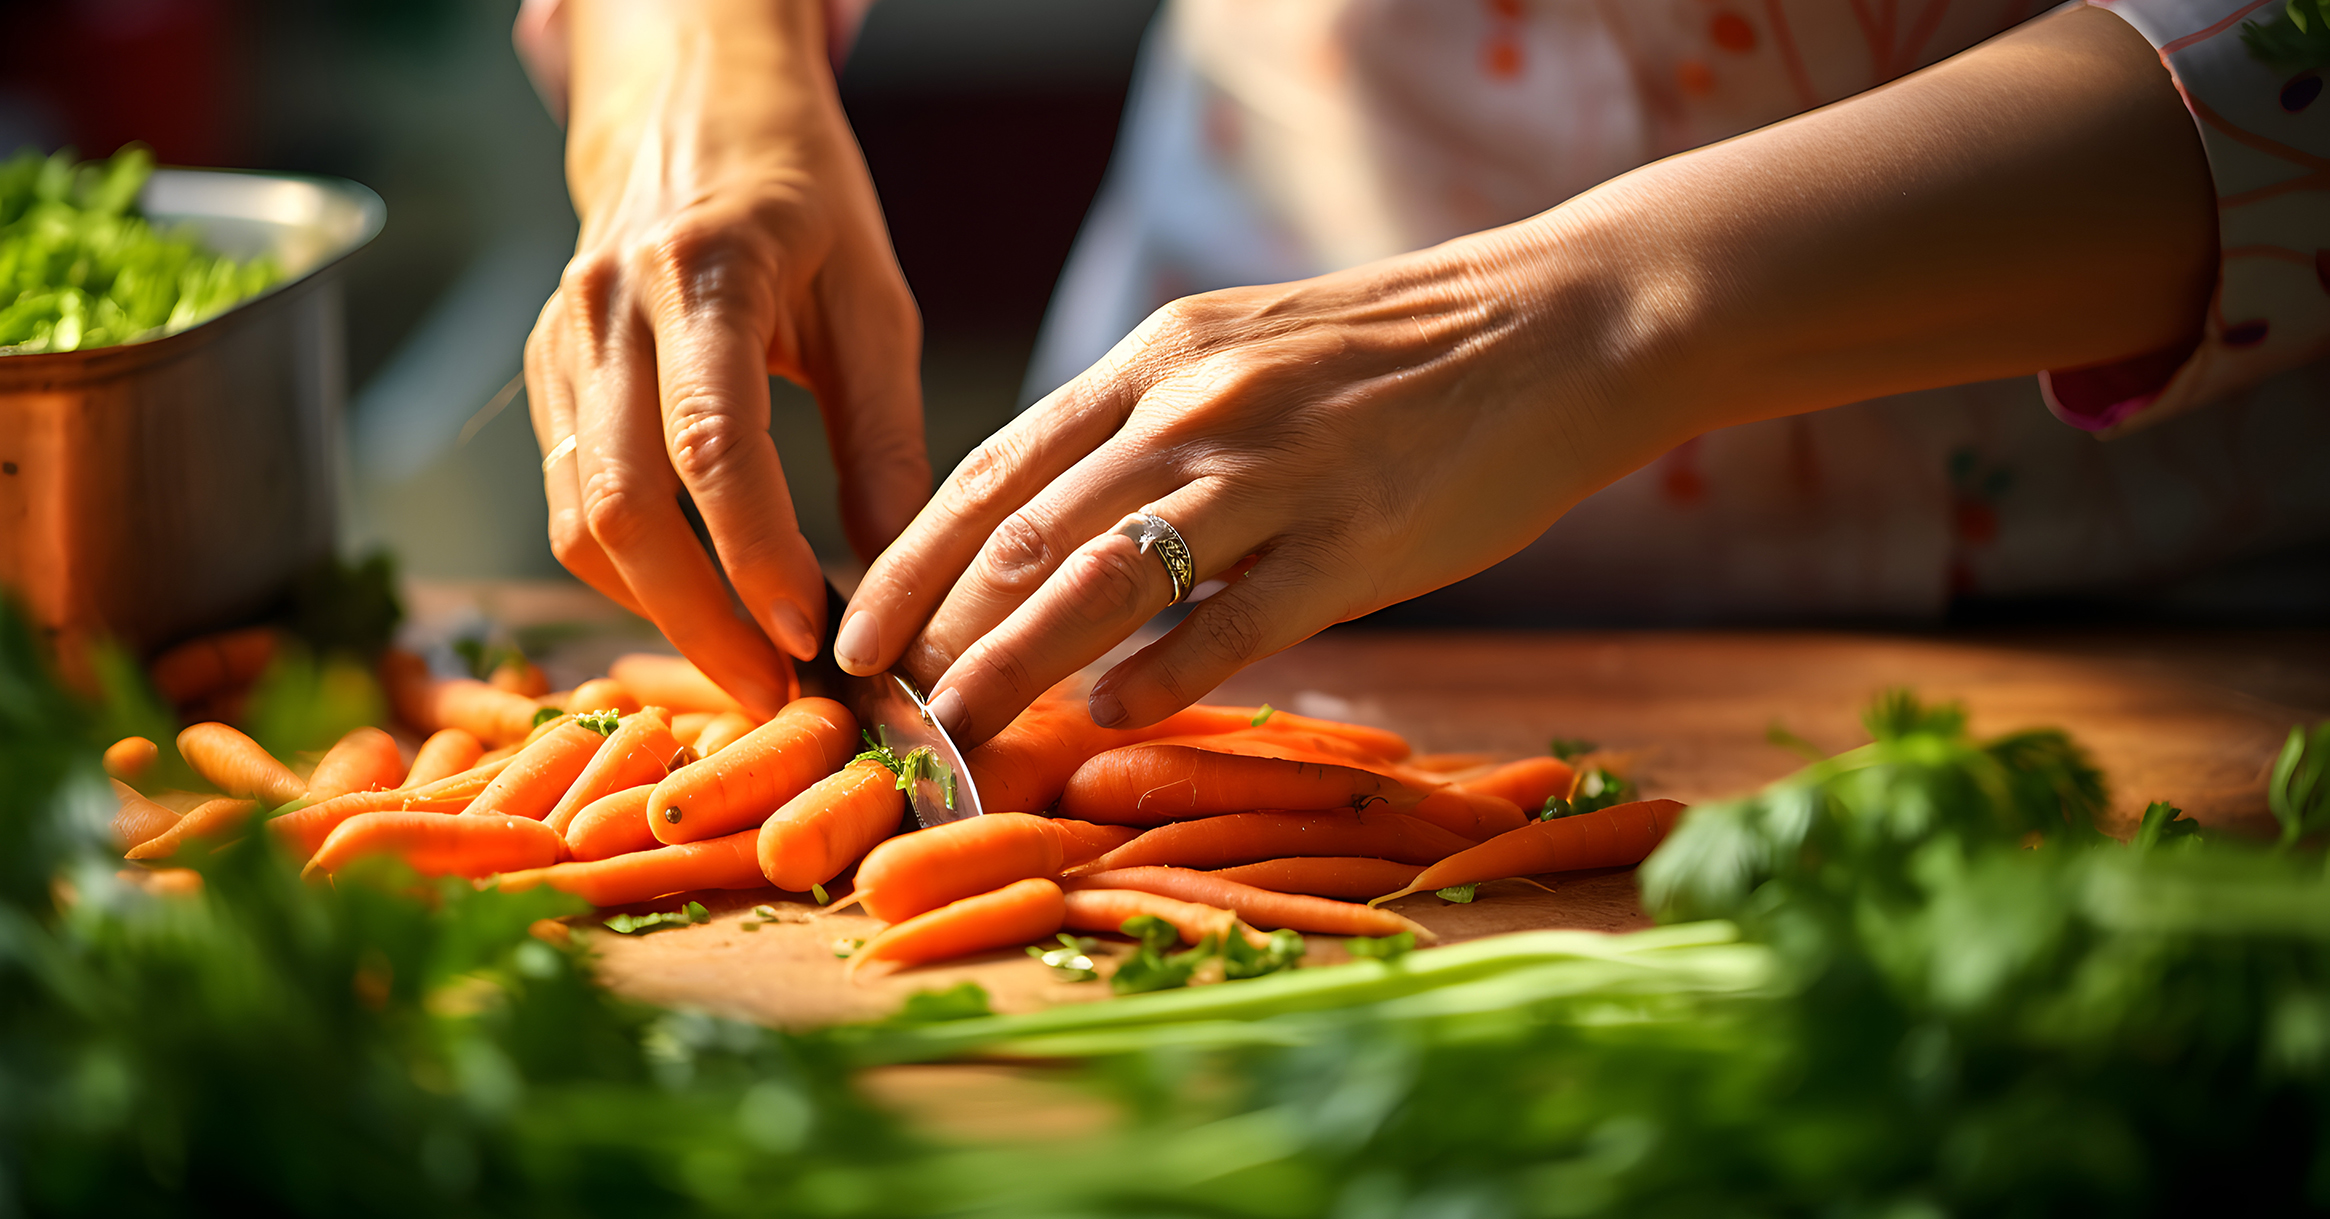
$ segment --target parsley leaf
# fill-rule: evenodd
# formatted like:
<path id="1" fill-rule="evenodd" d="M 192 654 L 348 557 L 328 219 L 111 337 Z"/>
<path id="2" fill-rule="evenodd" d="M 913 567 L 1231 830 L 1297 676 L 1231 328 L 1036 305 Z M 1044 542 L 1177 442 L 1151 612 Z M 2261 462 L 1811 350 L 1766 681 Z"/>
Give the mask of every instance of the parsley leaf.
<path id="1" fill-rule="evenodd" d="M 1276 709 L 1270 704 L 1266 702 L 1260 706 L 1257 713 L 1250 720 L 1250 726 L 1259 728 L 1272 718 Z"/>
<path id="2" fill-rule="evenodd" d="M 1097 941 L 1061 933 L 1057 937 L 1062 947 L 1047 949 L 1040 946 L 1029 946 L 1025 952 L 1053 970 L 1058 980 L 1069 982 L 1085 982 L 1099 980 L 1099 975 L 1090 954 L 1097 946 Z"/>
<path id="3" fill-rule="evenodd" d="M 1578 777 L 1570 802 L 1572 813 L 1588 813 L 1637 799 L 1637 790 L 1633 782 L 1606 769 L 1597 767 L 1587 770 Z"/>
<path id="4" fill-rule="evenodd" d="M 619 712 L 612 709 L 579 713 L 574 716 L 574 722 L 603 736 L 611 735 L 619 723 L 621 717 Z"/>
<path id="5" fill-rule="evenodd" d="M 2199 823 L 2182 815 L 2182 810 L 2164 801 L 2153 801 L 2146 808 L 2139 829 L 2129 845 L 2139 850 L 2149 850 L 2155 847 L 2198 844 Z"/>
<path id="6" fill-rule="evenodd" d="M 680 911 L 651 913 L 643 915 L 617 914 L 603 923 L 606 928 L 619 934 L 640 934 L 662 929 L 700 924 L 709 921 L 709 912 L 700 902 L 690 901 Z"/>
<path id="7" fill-rule="evenodd" d="M 1478 885 L 1477 882 L 1443 888 L 1437 891 L 1437 896 L 1452 903 L 1463 904 L 1470 903 L 1475 900 Z"/>
<path id="8" fill-rule="evenodd" d="M 1579 738 L 1554 737 L 1550 740 L 1547 748 L 1551 755 L 1564 761 L 1571 761 L 1597 750 L 1599 746 L 1595 741 Z"/>

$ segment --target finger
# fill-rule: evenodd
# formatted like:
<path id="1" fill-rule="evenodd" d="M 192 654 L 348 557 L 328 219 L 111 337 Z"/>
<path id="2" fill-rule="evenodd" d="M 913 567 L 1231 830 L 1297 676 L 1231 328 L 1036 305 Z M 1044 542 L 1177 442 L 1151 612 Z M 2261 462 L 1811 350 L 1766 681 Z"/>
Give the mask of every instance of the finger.
<path id="1" fill-rule="evenodd" d="M 931 471 L 926 444 L 920 376 L 921 328 L 919 314 L 885 242 L 880 252 L 854 261 L 874 264 L 851 274 L 826 276 L 828 303 L 822 319 L 830 332 L 824 345 L 831 353 L 830 365 L 818 371 L 814 387 L 839 478 L 840 507 L 845 533 L 860 560 L 870 564 L 906 527 L 932 494 Z"/>
<path id="2" fill-rule="evenodd" d="M 548 537 L 555 557 L 576 577 L 631 612 L 644 615 L 638 601 L 588 529 L 582 516 L 578 473 L 579 463 L 572 446 L 555 461 L 545 461 L 543 476 L 548 513 Z M 546 456 L 576 432 L 571 386 L 560 362 L 553 337 L 558 321 L 551 315 L 563 305 L 555 295 L 526 345 L 524 356 L 528 410 L 540 448 Z"/>
<path id="3" fill-rule="evenodd" d="M 985 741 L 1058 681 L 1105 654 L 1174 600 L 1176 586 L 1156 545 L 1145 550 L 1119 526 L 1097 536 L 1071 554 L 1042 586 L 1000 624 L 973 641 L 933 687 L 932 711 L 959 743 Z M 1178 528 L 1199 572 L 1224 570 L 1269 537 L 1271 514 L 1218 479 L 1184 485 L 1149 509 Z"/>
<path id="4" fill-rule="evenodd" d="M 836 643 L 836 658 L 845 670 L 862 675 L 881 671 L 894 665 L 999 523 L 1060 474 L 1096 449 L 1121 427 L 1137 397 L 1138 386 L 1103 364 L 1042 400 L 968 455 L 900 536 L 873 564 L 852 598 Z"/>
<path id="5" fill-rule="evenodd" d="M 784 662 L 762 632 L 733 614 L 728 592 L 677 505 L 678 479 L 666 456 L 652 373 L 653 355 L 645 325 L 636 321 L 613 329 L 601 342 L 588 378 L 577 385 L 578 459 L 583 516 L 591 532 L 647 614 L 679 650 L 754 713 L 773 714 L 785 701 L 789 678 Z"/>
<path id="6" fill-rule="evenodd" d="M 1198 605 L 1162 639 L 1143 648 L 1105 674 L 1095 683 L 1088 699 L 1095 722 L 1110 728 L 1151 725 L 1199 700 L 1243 667 L 1302 641 L 1326 627 L 1353 617 L 1367 590 L 1333 578 L 1335 572 L 1350 570 L 1323 547 L 1286 545 L 1261 556 L 1246 574 Z"/>
<path id="7" fill-rule="evenodd" d="M 766 285 L 732 292 L 729 277 L 710 275 L 658 292 L 652 308 L 662 415 L 662 443 L 671 468 L 690 492 L 736 594 L 771 641 L 804 661 L 818 652 L 824 613 L 823 578 L 813 550 L 801 531 L 775 446 L 768 432 L 770 407 L 766 363 L 767 336 L 753 322 L 767 323 Z M 738 299 L 749 291 L 763 294 L 761 301 Z"/>

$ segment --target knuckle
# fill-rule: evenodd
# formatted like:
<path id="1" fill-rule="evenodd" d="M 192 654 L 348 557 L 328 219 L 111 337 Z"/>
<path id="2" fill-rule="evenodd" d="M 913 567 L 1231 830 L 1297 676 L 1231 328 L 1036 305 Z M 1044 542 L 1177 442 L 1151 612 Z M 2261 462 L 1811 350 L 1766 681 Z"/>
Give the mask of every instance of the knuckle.
<path id="1" fill-rule="evenodd" d="M 646 522 L 633 493 L 603 475 L 594 475 L 583 489 L 585 525 L 591 538 L 603 549 L 620 552 L 625 549 L 641 535 Z"/>
<path id="2" fill-rule="evenodd" d="M 716 404 L 708 393 L 697 390 L 681 390 L 669 408 L 672 417 L 666 450 L 676 473 L 690 485 L 717 474 L 732 461 L 737 451 L 759 434 L 734 415 Z"/>
<path id="3" fill-rule="evenodd" d="M 1268 627 L 1256 608 L 1242 600 L 1217 599 L 1199 606 L 1191 615 L 1191 622 L 1202 646 L 1215 658 L 1233 664 L 1242 663 L 1251 658 L 1263 647 Z"/>
<path id="4" fill-rule="evenodd" d="M 958 511 L 965 511 L 998 498 L 1003 492 L 1023 458 L 1024 442 L 1007 431 L 992 436 L 972 450 L 957 467 L 948 480 L 948 506 Z"/>
<path id="5" fill-rule="evenodd" d="M 1129 545 L 1105 545 L 1081 552 L 1073 564 L 1071 606 L 1088 618 L 1098 620 L 1117 616 L 1127 609 L 1139 607 L 1149 574 L 1142 557 L 1132 552 Z"/>
<path id="6" fill-rule="evenodd" d="M 983 565 L 992 581 L 1006 590 L 1017 591 L 1032 588 L 1057 564 L 1057 552 L 1049 535 L 1028 510 L 1024 509 L 1005 518 L 991 534 L 983 555 Z"/>
<path id="7" fill-rule="evenodd" d="M 571 300 L 584 312 L 595 312 L 614 296 L 622 277 L 622 269 L 618 260 L 602 252 L 579 254 L 569 262 L 562 273 L 557 293 Z"/>

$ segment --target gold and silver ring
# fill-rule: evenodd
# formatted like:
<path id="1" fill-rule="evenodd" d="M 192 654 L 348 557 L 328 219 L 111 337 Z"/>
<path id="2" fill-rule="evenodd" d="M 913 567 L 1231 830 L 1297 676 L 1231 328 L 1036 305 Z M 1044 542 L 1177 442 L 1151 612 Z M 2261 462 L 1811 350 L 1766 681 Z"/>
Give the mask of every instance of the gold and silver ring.
<path id="1" fill-rule="evenodd" d="M 1172 583 L 1173 595 L 1168 605 L 1179 604 L 1196 584 L 1196 572 L 1193 554 L 1181 534 L 1168 521 L 1145 509 L 1128 517 L 1114 532 L 1134 540 L 1140 553 L 1155 552 L 1164 565 Z"/>

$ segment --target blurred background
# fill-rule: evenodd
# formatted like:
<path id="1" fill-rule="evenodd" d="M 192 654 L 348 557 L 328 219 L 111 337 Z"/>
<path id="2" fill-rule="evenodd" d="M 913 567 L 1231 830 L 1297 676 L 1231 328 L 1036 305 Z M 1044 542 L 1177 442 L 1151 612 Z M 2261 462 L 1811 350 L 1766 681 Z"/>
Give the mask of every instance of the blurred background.
<path id="1" fill-rule="evenodd" d="M 446 578 L 556 576 L 524 398 L 498 394 L 518 372 L 523 341 L 570 253 L 577 229 L 562 175 L 562 134 L 532 90 L 509 44 L 519 0 L 0 0 L 10 34 L 0 45 L 0 148 L 74 146 L 90 157 L 142 139 L 168 164 L 260 168 L 341 176 L 370 186 L 387 201 L 388 227 L 348 270 L 351 473 L 343 530 L 352 546 L 390 545 L 409 574 Z M 925 387 L 933 464 L 941 474 L 1011 416 L 1046 299 L 1108 159 L 1137 48 L 1157 0 L 885 0 L 875 8 L 840 83 L 926 325 Z M 818 416 L 808 395 L 778 380 L 773 425 L 809 538 L 823 556 L 846 557 Z"/>

